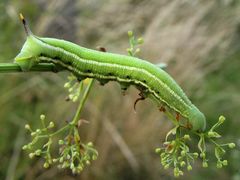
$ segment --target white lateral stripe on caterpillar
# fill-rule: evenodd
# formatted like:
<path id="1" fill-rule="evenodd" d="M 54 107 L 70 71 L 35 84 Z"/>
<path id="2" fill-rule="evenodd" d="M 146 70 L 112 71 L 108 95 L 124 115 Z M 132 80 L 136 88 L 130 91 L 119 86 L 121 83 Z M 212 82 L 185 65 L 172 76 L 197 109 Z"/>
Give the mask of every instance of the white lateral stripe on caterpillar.
<path id="1" fill-rule="evenodd" d="M 185 106 L 189 109 L 191 108 L 191 106 L 185 103 L 182 98 L 175 93 L 171 88 L 164 83 L 158 78 L 144 69 L 141 69 L 133 67 L 125 66 L 117 64 L 100 62 L 92 60 L 86 59 L 83 60 L 82 58 L 77 55 L 67 51 L 62 48 L 53 46 L 43 42 L 39 40 L 41 43 L 41 44 L 47 48 L 49 48 L 56 51 L 61 51 L 61 53 L 65 54 L 68 56 L 70 56 L 75 59 L 83 63 L 93 64 L 93 65 L 102 67 L 106 66 L 107 67 L 117 67 L 120 69 L 126 69 L 130 71 L 135 71 L 142 73 L 146 74 L 145 75 L 150 77 L 156 81 L 164 88 L 168 89 L 169 92 Z M 152 90 L 153 91 L 155 96 L 177 111 L 179 111 L 179 109 L 177 109 L 169 104 L 163 99 L 154 91 Z M 83 76 L 85 74 L 87 74 L 83 72 Z M 68 65 L 67 65 L 65 66 L 70 66 Z M 147 87 L 149 88 L 148 85 Z"/>

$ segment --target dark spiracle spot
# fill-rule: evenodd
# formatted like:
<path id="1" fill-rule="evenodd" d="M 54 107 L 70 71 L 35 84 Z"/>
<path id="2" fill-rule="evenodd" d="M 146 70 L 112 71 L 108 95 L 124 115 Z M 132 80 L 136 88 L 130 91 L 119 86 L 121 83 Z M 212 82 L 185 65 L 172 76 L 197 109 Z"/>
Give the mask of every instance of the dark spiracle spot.
<path id="1" fill-rule="evenodd" d="M 68 65 L 72 65 L 72 62 L 69 61 L 65 63 Z M 53 59 L 57 59 L 59 58 L 55 58 Z"/>
<path id="2" fill-rule="evenodd" d="M 101 86 L 103 86 L 107 83 L 100 81 L 99 82 Z"/>
<path id="3" fill-rule="evenodd" d="M 125 77 L 128 79 L 132 78 L 128 75 Z"/>
<path id="4" fill-rule="evenodd" d="M 108 73 L 109 76 L 113 76 L 113 73 Z"/>
<path id="5" fill-rule="evenodd" d="M 143 80 L 143 83 L 146 83 L 146 80 Z"/>
<path id="6" fill-rule="evenodd" d="M 79 82 L 80 82 L 85 78 L 82 77 L 78 77 L 77 80 Z"/>
<path id="7" fill-rule="evenodd" d="M 87 73 L 91 73 L 92 71 L 89 69 L 86 70 Z"/>
<path id="8" fill-rule="evenodd" d="M 123 91 L 127 90 L 127 87 L 123 87 L 121 88 Z"/>
<path id="9" fill-rule="evenodd" d="M 161 92 L 157 91 L 155 92 L 158 94 Z"/>

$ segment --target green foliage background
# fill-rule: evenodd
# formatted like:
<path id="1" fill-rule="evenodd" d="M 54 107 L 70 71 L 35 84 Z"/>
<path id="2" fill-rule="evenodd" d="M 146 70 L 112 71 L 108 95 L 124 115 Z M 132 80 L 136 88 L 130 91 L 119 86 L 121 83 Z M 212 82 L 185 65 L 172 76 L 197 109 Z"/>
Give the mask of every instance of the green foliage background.
<path id="1" fill-rule="evenodd" d="M 239 129 L 240 105 L 240 74 L 240 3 L 236 0 L 193 1 L 143 0 L 126 0 L 122 1 L 108 0 L 94 0 L 88 1 L 66 0 L 61 1 L 53 0 L 28 0 L 24 1 L 10 0 L 0 0 L 0 62 L 12 62 L 25 40 L 25 35 L 17 13 L 22 12 L 28 19 L 31 29 L 36 35 L 60 38 L 72 41 L 86 47 L 93 48 L 101 45 L 111 52 L 126 54 L 125 50 L 128 46 L 127 30 L 132 30 L 145 40 L 140 57 L 155 63 L 164 62 L 168 64 L 167 70 L 176 80 L 195 104 L 205 113 L 209 125 L 213 124 L 222 113 L 228 119 L 222 132 L 226 141 L 233 141 L 237 142 L 237 149 L 226 155 L 230 166 L 220 170 L 216 169 L 214 164 L 209 168 L 203 170 L 200 166 L 200 162 L 195 164 L 194 170 L 181 179 L 240 179 Z M 91 124 L 83 126 L 81 133 L 84 140 L 94 142 L 99 152 L 99 159 L 96 161 L 79 176 L 72 176 L 70 171 L 61 171 L 56 168 L 43 169 L 41 159 L 29 160 L 26 154 L 22 152 L 21 147 L 28 140 L 23 127 L 27 122 L 36 128 L 39 124 L 39 115 L 44 112 L 50 120 L 54 120 L 59 127 L 73 116 L 76 106 L 63 100 L 67 94 L 63 87 L 67 73 L 30 73 L 26 74 L 0 74 L 0 170 L 0 179 L 127 179 L 174 179 L 170 171 L 164 171 L 159 162 L 159 158 L 154 152 L 154 148 L 160 145 L 166 133 L 171 127 L 171 122 L 167 121 L 152 103 L 148 100 L 138 104 L 137 113 L 133 112 L 133 104 L 138 92 L 133 88 L 129 90 L 126 96 L 122 96 L 120 89 L 116 83 L 110 83 L 103 87 L 96 83 L 85 108 L 83 118 L 89 120 Z"/>

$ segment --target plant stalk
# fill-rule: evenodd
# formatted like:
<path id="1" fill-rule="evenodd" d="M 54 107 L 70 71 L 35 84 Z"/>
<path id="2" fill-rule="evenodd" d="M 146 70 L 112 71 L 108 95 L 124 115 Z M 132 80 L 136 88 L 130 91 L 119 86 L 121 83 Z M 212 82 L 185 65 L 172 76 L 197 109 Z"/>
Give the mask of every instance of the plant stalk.
<path id="1" fill-rule="evenodd" d="M 54 65 L 55 64 L 46 63 L 43 63 L 35 65 L 27 72 L 57 72 L 65 70 L 62 67 Z M 22 71 L 20 66 L 18 64 L 14 63 L 0 63 L 0 73 L 8 73 L 21 72 L 25 72 L 23 71 Z"/>
<path id="2" fill-rule="evenodd" d="M 84 105 L 91 89 L 94 82 L 94 79 L 90 79 L 90 81 L 87 86 L 83 95 L 80 101 L 77 111 L 73 120 L 71 123 L 72 125 L 76 125 L 78 121 L 80 118 L 81 112 Z"/>

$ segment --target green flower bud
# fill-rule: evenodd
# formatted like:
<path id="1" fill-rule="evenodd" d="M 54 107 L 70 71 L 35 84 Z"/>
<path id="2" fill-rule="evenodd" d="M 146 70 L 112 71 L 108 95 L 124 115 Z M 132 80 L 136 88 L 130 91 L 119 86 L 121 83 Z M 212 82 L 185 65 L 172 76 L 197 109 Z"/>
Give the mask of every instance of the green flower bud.
<path id="1" fill-rule="evenodd" d="M 226 166 L 228 165 L 228 161 L 227 160 L 223 160 L 222 163 L 225 167 Z"/>
<path id="2" fill-rule="evenodd" d="M 76 102 L 78 100 L 78 96 L 74 96 L 72 99 L 73 102 Z"/>
<path id="3" fill-rule="evenodd" d="M 163 166 L 164 166 L 168 163 L 164 160 L 161 160 L 162 167 Z"/>
<path id="4" fill-rule="evenodd" d="M 164 153 L 161 153 L 160 157 L 163 158 L 165 157 L 166 153 L 162 152 Z"/>
<path id="5" fill-rule="evenodd" d="M 28 149 L 28 147 L 29 146 L 25 145 L 21 148 L 24 150 Z"/>
<path id="6" fill-rule="evenodd" d="M 205 160 L 202 164 L 202 167 L 207 168 L 208 166 L 208 164 Z"/>
<path id="7" fill-rule="evenodd" d="M 40 115 L 40 120 L 45 120 L 45 115 L 43 114 Z"/>
<path id="8" fill-rule="evenodd" d="M 235 143 L 230 143 L 229 142 L 228 147 L 232 149 L 233 147 L 234 149 L 236 145 L 235 144 Z"/>
<path id="9" fill-rule="evenodd" d="M 133 31 L 128 31 L 128 36 L 131 37 L 133 36 Z"/>
<path id="10" fill-rule="evenodd" d="M 207 158 L 206 157 L 206 155 L 203 151 L 201 154 L 200 152 L 200 157 L 203 159 Z"/>
<path id="11" fill-rule="evenodd" d="M 180 161 L 184 158 L 181 156 L 179 156 L 178 159 Z"/>
<path id="12" fill-rule="evenodd" d="M 188 165 L 187 168 L 188 171 L 191 171 L 192 170 L 192 166 L 190 165 Z"/>
<path id="13" fill-rule="evenodd" d="M 69 163 L 66 161 L 62 164 L 62 167 L 63 169 L 69 167 Z"/>
<path id="14" fill-rule="evenodd" d="M 180 173 L 179 175 L 179 172 L 174 172 L 174 176 L 177 177 L 179 177 Z"/>
<path id="15" fill-rule="evenodd" d="M 31 135 L 31 136 L 35 136 L 36 134 L 36 132 L 32 132 Z"/>
<path id="16" fill-rule="evenodd" d="M 223 123 L 225 121 L 225 117 L 224 116 L 220 116 L 219 119 L 219 123 Z"/>
<path id="17" fill-rule="evenodd" d="M 155 152 L 159 154 L 161 152 L 161 148 L 157 148 L 156 147 Z"/>
<path id="18" fill-rule="evenodd" d="M 53 162 L 53 160 L 50 156 L 50 159 L 48 159 L 48 163 L 51 165 Z"/>
<path id="19" fill-rule="evenodd" d="M 25 129 L 30 130 L 31 129 L 29 124 L 26 124 L 25 127 Z"/>
<path id="20" fill-rule="evenodd" d="M 92 158 L 92 160 L 96 160 L 97 159 L 97 155 L 93 155 Z"/>
<path id="21" fill-rule="evenodd" d="M 164 167 L 164 169 L 168 169 L 169 168 L 169 164 L 166 164 Z"/>
<path id="22" fill-rule="evenodd" d="M 86 163 L 88 165 L 90 165 L 91 164 L 89 160 L 87 160 Z"/>
<path id="23" fill-rule="evenodd" d="M 74 163 L 71 163 L 70 165 L 70 169 L 75 169 Z"/>
<path id="24" fill-rule="evenodd" d="M 40 156 L 42 151 L 39 149 L 35 151 L 35 155 L 38 156 Z"/>
<path id="25" fill-rule="evenodd" d="M 186 155 L 186 151 L 184 150 L 181 151 L 181 156 L 185 157 L 184 156 Z"/>
<path id="26" fill-rule="evenodd" d="M 175 166 L 174 171 L 174 175 L 175 177 L 179 177 L 180 173 L 179 172 L 179 168 L 176 168 Z"/>
<path id="27" fill-rule="evenodd" d="M 222 168 L 222 162 L 220 161 L 218 161 L 216 167 L 218 168 Z"/>
<path id="28" fill-rule="evenodd" d="M 78 156 L 78 152 L 73 152 L 72 156 L 74 156 L 72 157 Z"/>
<path id="29" fill-rule="evenodd" d="M 69 94 L 69 99 L 71 99 L 72 100 L 74 96 L 73 94 Z"/>
<path id="30" fill-rule="evenodd" d="M 87 146 L 92 147 L 93 147 L 93 143 L 91 142 L 89 142 L 88 141 Z"/>
<path id="31" fill-rule="evenodd" d="M 76 168 L 72 168 L 72 172 L 73 174 L 77 174 L 77 169 Z"/>
<path id="32" fill-rule="evenodd" d="M 50 122 L 48 127 L 51 128 L 53 128 L 55 126 L 54 122 L 50 121 L 52 122 Z"/>
<path id="33" fill-rule="evenodd" d="M 172 147 L 173 146 L 177 143 L 176 142 L 174 139 L 171 143 Z"/>
<path id="34" fill-rule="evenodd" d="M 83 166 L 79 165 L 77 168 L 77 169 L 80 173 L 83 169 Z"/>
<path id="35" fill-rule="evenodd" d="M 69 81 L 71 81 L 75 79 L 76 77 L 72 75 L 71 75 L 67 77 Z"/>
<path id="36" fill-rule="evenodd" d="M 210 137 L 214 137 L 214 132 L 210 131 L 208 133 L 209 138 Z"/>
<path id="37" fill-rule="evenodd" d="M 64 159 L 62 156 L 59 160 L 60 163 L 63 163 Z"/>
<path id="38" fill-rule="evenodd" d="M 69 159 L 67 160 L 71 159 L 71 157 L 68 153 L 66 158 Z"/>
<path id="39" fill-rule="evenodd" d="M 45 168 L 49 168 L 49 163 L 45 162 L 43 166 Z"/>
<path id="40" fill-rule="evenodd" d="M 139 53 L 140 52 L 140 48 L 137 48 L 135 51 L 135 53 Z"/>
<path id="41" fill-rule="evenodd" d="M 34 153 L 30 153 L 29 156 L 30 159 L 33 159 L 35 155 Z"/>
<path id="42" fill-rule="evenodd" d="M 38 128 L 36 131 L 37 134 L 40 134 L 41 132 L 40 128 L 39 130 Z"/>
<path id="43" fill-rule="evenodd" d="M 185 161 L 182 161 L 180 164 L 181 167 L 184 167 L 186 165 Z"/>
<path id="44" fill-rule="evenodd" d="M 185 139 L 183 140 L 190 140 L 190 135 L 186 134 L 185 134 L 183 138 Z"/>
<path id="45" fill-rule="evenodd" d="M 64 88 L 69 88 L 70 87 L 70 83 L 68 82 L 64 84 Z"/>
<path id="46" fill-rule="evenodd" d="M 27 149 L 32 149 L 32 143 L 30 143 L 27 145 Z"/>
<path id="47" fill-rule="evenodd" d="M 141 37 L 137 39 L 138 44 L 143 44 L 144 42 L 143 38 Z"/>
<path id="48" fill-rule="evenodd" d="M 198 153 L 196 152 L 193 153 L 194 158 L 198 158 Z"/>
<path id="49" fill-rule="evenodd" d="M 59 145 L 63 145 L 64 143 L 64 141 L 63 140 L 59 140 L 58 143 Z"/>
<path id="50" fill-rule="evenodd" d="M 180 170 L 179 173 L 179 175 L 183 176 L 183 171 Z"/>

